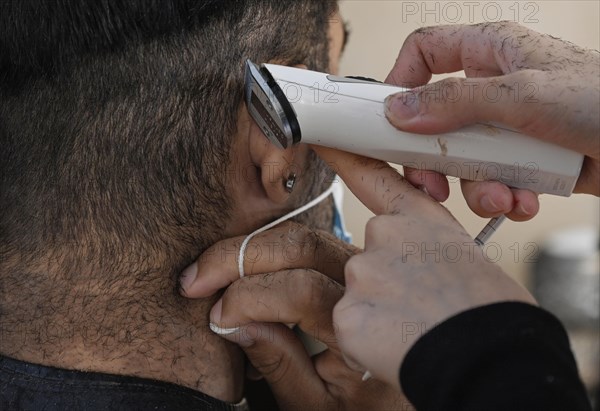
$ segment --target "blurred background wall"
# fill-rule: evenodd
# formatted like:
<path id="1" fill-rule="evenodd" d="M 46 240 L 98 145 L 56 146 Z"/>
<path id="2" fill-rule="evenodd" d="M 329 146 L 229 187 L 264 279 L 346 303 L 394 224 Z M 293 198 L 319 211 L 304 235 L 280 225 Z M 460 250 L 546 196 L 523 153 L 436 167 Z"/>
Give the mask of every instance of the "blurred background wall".
<path id="1" fill-rule="evenodd" d="M 341 75 L 361 75 L 383 80 L 391 69 L 404 40 L 412 31 L 421 27 L 443 24 L 470 23 L 505 20 L 515 21 L 537 31 L 550 34 L 588 48 L 600 50 L 600 2 L 596 0 L 582 1 L 412 1 L 341 0 L 341 12 L 351 31 L 350 39 L 340 65 Z M 494 245 L 486 251 L 489 258 L 497 260 L 504 270 L 526 286 L 532 286 L 533 280 L 531 275 L 539 260 L 538 256 L 545 239 L 562 229 L 584 227 L 598 233 L 600 221 L 600 202 L 598 198 L 584 195 L 574 195 L 568 199 L 545 195 L 540 198 L 541 206 L 539 215 L 530 222 L 518 223 L 507 221 L 490 241 Z M 459 182 L 451 179 L 451 197 L 445 204 L 474 237 L 488 221 L 474 215 L 468 208 L 462 197 Z M 346 223 L 356 245 L 363 246 L 365 224 L 372 214 L 347 191 L 345 203 Z M 582 373 L 594 373 L 591 384 L 597 384 L 597 374 L 593 371 L 598 365 L 598 334 L 597 329 L 590 338 L 572 338 L 579 351 L 591 350 L 591 356 L 579 356 Z M 597 288 L 598 260 L 592 263 Z M 442 77 L 436 75 L 432 81 Z"/>

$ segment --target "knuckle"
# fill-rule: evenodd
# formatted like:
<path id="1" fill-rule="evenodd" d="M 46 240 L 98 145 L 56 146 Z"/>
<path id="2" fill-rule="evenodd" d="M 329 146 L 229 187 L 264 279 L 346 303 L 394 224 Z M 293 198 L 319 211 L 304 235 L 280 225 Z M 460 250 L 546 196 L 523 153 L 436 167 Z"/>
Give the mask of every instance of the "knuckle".
<path id="1" fill-rule="evenodd" d="M 524 27 L 519 24 L 513 21 L 507 20 L 500 20 L 502 21 L 486 22 L 475 24 L 472 26 L 475 28 L 486 34 L 491 34 L 503 36 L 501 34 L 507 33 L 514 36 L 514 31 L 518 29 L 522 29 Z"/>
<path id="2" fill-rule="evenodd" d="M 344 348 L 345 342 L 348 338 L 356 334 L 360 325 L 362 316 L 363 314 L 361 310 L 357 309 L 357 303 L 348 296 L 345 296 L 334 306 L 332 315 L 333 317 L 333 326 L 339 343 L 342 348 Z"/>
<path id="3" fill-rule="evenodd" d="M 307 233 L 311 229 L 305 225 L 292 221 L 288 222 L 287 221 L 283 227 L 287 230 L 288 237 L 295 238 L 301 237 Z"/>
<path id="4" fill-rule="evenodd" d="M 419 30 L 420 29 L 416 29 L 411 32 L 406 38 L 403 44 L 402 49 L 404 49 L 418 44 L 422 38 L 423 37 Z"/>
<path id="5" fill-rule="evenodd" d="M 330 310 L 343 293 L 343 288 L 332 280 L 316 271 L 303 269 L 293 270 L 291 277 L 292 277 L 290 285 L 288 289 L 291 301 L 294 301 L 299 311 L 304 312 L 308 309 Z"/>
<path id="6" fill-rule="evenodd" d="M 196 261 L 199 267 L 210 267 L 213 265 L 220 265 L 223 263 L 222 258 L 223 254 L 221 250 L 227 247 L 225 240 L 217 242 L 208 248 L 200 255 Z"/>
<path id="7" fill-rule="evenodd" d="M 435 26 L 429 26 L 427 27 L 423 27 L 413 30 L 408 36 L 405 41 L 405 44 L 416 43 L 420 41 L 420 40 L 429 36 L 431 36 L 431 34 L 435 32 L 436 28 Z"/>
<path id="8" fill-rule="evenodd" d="M 288 289 L 290 299 L 302 305 L 313 303 L 317 297 L 315 291 L 319 289 L 318 284 L 318 280 L 313 270 L 295 269 L 289 271 L 286 277 L 288 282 L 287 291 Z"/>
<path id="9" fill-rule="evenodd" d="M 368 236 L 372 237 L 375 236 L 385 229 L 384 217 L 387 217 L 385 216 L 377 216 L 369 219 L 367 223 L 365 228 L 365 232 Z"/>
<path id="10" fill-rule="evenodd" d="M 290 366 L 290 362 L 281 352 L 272 350 L 260 350 L 260 352 L 254 350 L 253 352 L 249 353 L 251 357 L 251 361 L 253 365 L 266 379 L 272 383 L 276 383 L 286 378 L 286 376 L 289 372 Z"/>
<path id="11" fill-rule="evenodd" d="M 302 254 L 306 256 L 307 255 L 312 255 L 319 246 L 321 240 L 320 235 L 315 231 L 310 229 L 306 229 L 304 235 L 304 239 L 301 245 L 302 249 Z"/>
<path id="12" fill-rule="evenodd" d="M 287 227 L 286 238 L 288 243 L 299 247 L 302 255 L 306 255 L 307 253 L 311 253 L 318 241 L 318 234 L 312 229 L 304 225 L 296 223 L 294 223 Z"/>
<path id="13" fill-rule="evenodd" d="M 345 266 L 344 271 L 346 287 L 348 290 L 354 287 L 360 282 L 361 274 L 364 273 L 367 268 L 367 264 L 365 264 L 365 257 L 362 253 L 354 256 L 349 259 Z"/>
<path id="14" fill-rule="evenodd" d="M 223 303 L 223 310 L 225 310 L 226 305 L 235 307 L 242 306 L 246 306 L 246 302 L 249 303 L 257 299 L 254 295 L 256 291 L 257 287 L 268 281 L 267 275 L 260 275 L 256 276 L 248 276 L 237 280 L 230 284 L 225 290 L 224 294 L 222 295 Z M 228 304 L 231 300 L 232 304 Z"/>
<path id="15" fill-rule="evenodd" d="M 346 276 L 350 275 L 354 276 L 357 272 L 359 268 L 361 255 L 356 255 L 349 258 L 344 268 L 344 272 Z"/>
<path id="16" fill-rule="evenodd" d="M 365 233 L 368 239 L 373 240 L 383 238 L 391 233 L 398 224 L 398 220 L 402 218 L 402 214 L 396 214 L 392 215 L 380 215 L 372 218 L 368 221 L 365 229 Z"/>
<path id="17" fill-rule="evenodd" d="M 464 83 L 465 78 L 453 77 L 448 77 L 441 80 L 440 83 L 449 87 L 453 86 L 462 87 Z"/>
<path id="18" fill-rule="evenodd" d="M 521 25 L 514 21 L 508 20 L 500 20 L 502 21 L 493 22 L 491 23 L 490 30 L 496 31 L 501 30 L 503 30 L 512 34 L 513 34 L 516 29 L 520 29 L 521 30 L 525 27 Z"/>
<path id="19" fill-rule="evenodd" d="M 452 77 L 448 77 L 440 81 L 440 91 L 439 89 L 440 100 L 444 101 L 455 102 L 469 95 L 468 93 L 464 93 L 465 88 L 467 79 L 465 78 Z"/>
<path id="20" fill-rule="evenodd" d="M 343 296 L 334 307 L 332 313 L 334 328 L 336 332 L 339 336 L 343 336 L 347 332 L 348 322 L 349 317 L 345 313 L 347 306 L 348 296 Z"/>
<path id="21" fill-rule="evenodd" d="M 305 287 L 307 283 L 312 283 L 315 272 L 309 269 L 295 268 L 296 269 L 291 269 L 287 271 L 286 277 L 290 282 L 290 288 L 301 288 Z"/>

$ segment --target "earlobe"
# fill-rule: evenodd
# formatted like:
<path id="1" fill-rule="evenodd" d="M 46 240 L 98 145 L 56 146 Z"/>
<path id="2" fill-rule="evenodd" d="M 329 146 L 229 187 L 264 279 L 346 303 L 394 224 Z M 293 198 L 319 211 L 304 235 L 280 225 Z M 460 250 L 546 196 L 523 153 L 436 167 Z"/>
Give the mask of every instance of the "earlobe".
<path id="1" fill-rule="evenodd" d="M 249 137 L 249 144 L 250 156 L 253 163 L 260 171 L 260 182 L 267 197 L 273 202 L 279 204 L 284 203 L 289 199 L 298 178 L 301 177 L 302 171 L 300 165 L 295 162 L 298 147 L 292 147 L 284 150 L 277 147 L 270 142 L 253 120 L 251 122 Z"/>
<path id="2" fill-rule="evenodd" d="M 276 204 L 282 204 L 288 201 L 298 183 L 302 179 L 304 162 L 309 148 L 304 145 L 294 146 L 284 150 L 277 147 L 271 143 L 260 128 L 252 118 L 245 107 L 244 114 L 247 118 L 249 122 L 249 133 L 248 140 L 251 162 L 258 168 L 260 177 L 260 183 L 266 197 L 272 202 Z M 307 69 L 307 65 L 299 64 L 293 66 L 297 68 Z"/>

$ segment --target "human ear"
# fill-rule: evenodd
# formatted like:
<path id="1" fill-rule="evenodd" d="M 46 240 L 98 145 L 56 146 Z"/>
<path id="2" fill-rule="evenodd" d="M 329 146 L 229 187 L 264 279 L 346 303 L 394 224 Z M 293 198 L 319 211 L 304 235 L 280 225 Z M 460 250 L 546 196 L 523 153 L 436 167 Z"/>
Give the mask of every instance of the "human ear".
<path id="1" fill-rule="evenodd" d="M 304 145 L 291 147 L 286 149 L 281 149 L 271 143 L 264 133 L 247 112 L 249 120 L 249 148 L 251 161 L 258 168 L 260 177 L 260 182 L 265 193 L 268 198 L 275 203 L 280 204 L 287 201 L 295 186 L 297 181 L 301 179 L 305 153 L 307 149 Z M 307 69 L 306 65 L 295 65 L 296 68 Z"/>
<path id="2" fill-rule="evenodd" d="M 299 151 L 297 147 L 292 147 L 285 149 L 280 149 L 270 142 L 258 125 L 251 119 L 248 143 L 251 161 L 257 169 L 260 178 L 259 183 L 267 198 L 278 205 L 286 202 L 293 191 L 296 181 L 302 176 L 302 171 L 296 156 Z"/>

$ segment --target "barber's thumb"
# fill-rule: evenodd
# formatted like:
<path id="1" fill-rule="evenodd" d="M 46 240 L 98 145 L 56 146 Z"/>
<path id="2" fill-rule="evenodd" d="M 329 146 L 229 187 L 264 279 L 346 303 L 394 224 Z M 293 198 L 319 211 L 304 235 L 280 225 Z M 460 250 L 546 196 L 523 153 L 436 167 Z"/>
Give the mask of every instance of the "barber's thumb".
<path id="1" fill-rule="evenodd" d="M 429 134 L 445 132 L 457 129 L 467 124 L 478 121 L 476 105 L 472 82 L 465 83 L 466 79 L 454 78 L 449 78 L 441 81 L 423 86 L 407 91 L 388 96 L 385 102 L 386 117 L 391 124 L 400 130 L 422 134 Z"/>
<path id="2" fill-rule="evenodd" d="M 396 127 L 401 128 L 419 115 L 419 108 L 418 93 L 414 91 L 405 91 L 407 92 L 402 92 L 388 96 L 385 101 L 386 107 L 386 116 L 391 123 Z"/>

